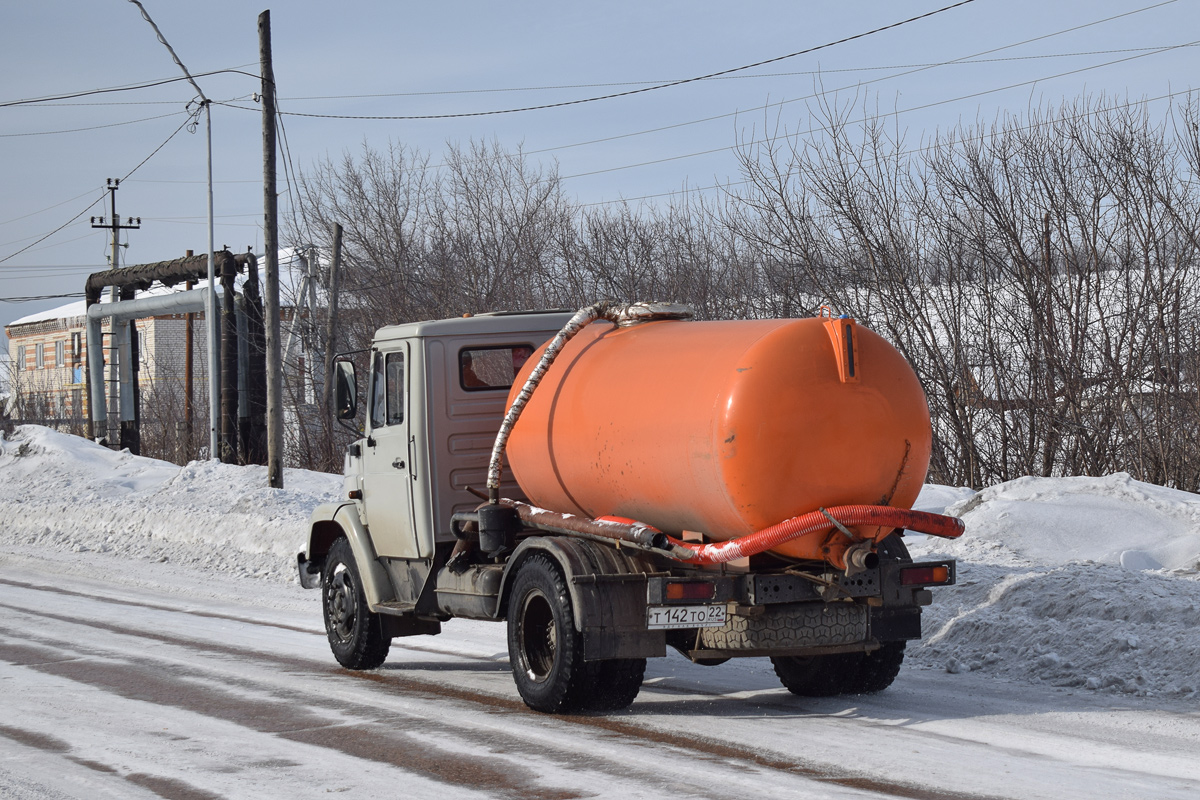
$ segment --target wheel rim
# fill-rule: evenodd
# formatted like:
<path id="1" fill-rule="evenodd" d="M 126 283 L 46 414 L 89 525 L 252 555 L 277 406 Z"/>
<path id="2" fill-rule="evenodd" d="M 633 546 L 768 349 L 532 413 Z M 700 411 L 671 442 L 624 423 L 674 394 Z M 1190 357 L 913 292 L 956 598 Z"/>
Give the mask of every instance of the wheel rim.
<path id="1" fill-rule="evenodd" d="M 554 664 L 557 648 L 557 634 L 552 605 L 542 592 L 535 590 L 526 596 L 521 612 L 519 638 L 521 653 L 522 666 L 527 676 L 535 682 L 545 681 L 549 676 Z"/>
<path id="2" fill-rule="evenodd" d="M 326 593 L 326 606 L 331 630 L 340 641 L 349 641 L 353 635 L 357 614 L 356 594 L 346 564 L 338 564 L 331 575 Z"/>

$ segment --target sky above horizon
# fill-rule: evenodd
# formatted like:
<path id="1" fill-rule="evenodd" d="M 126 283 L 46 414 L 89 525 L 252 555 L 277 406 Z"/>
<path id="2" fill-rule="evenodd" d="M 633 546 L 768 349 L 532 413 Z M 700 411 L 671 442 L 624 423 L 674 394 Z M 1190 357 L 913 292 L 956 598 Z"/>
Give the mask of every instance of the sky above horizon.
<path id="1" fill-rule="evenodd" d="M 288 176 L 309 171 L 317 161 L 398 143 L 440 161 L 447 145 L 484 141 L 526 153 L 531 163 L 558 170 L 568 197 L 580 203 L 665 202 L 673 192 L 740 180 L 734 145 L 778 124 L 802 132 L 812 123 L 808 104 L 817 92 L 885 114 L 911 145 L 947 129 L 1086 97 L 1149 99 L 1153 119 L 1193 88 L 1200 14 L 1199 0 L 1060 2 L 976 0 L 920 21 L 727 76 L 611 99 L 519 113 L 426 120 L 370 120 L 283 116 L 286 146 L 280 157 L 280 215 L 292 208 Z M 822 45 L 951 5 L 953 0 L 861 0 L 841 3 L 745 2 L 481 3 L 345 2 L 336 7 L 311 0 L 286 0 L 271 7 L 274 66 L 281 111 L 292 115 L 405 116 L 472 113 L 573 101 L 714 73 Z M 117 214 L 141 218 L 141 228 L 123 233 L 122 265 L 151 263 L 207 247 L 204 121 L 193 134 L 184 126 L 195 91 L 185 82 L 36 103 L 8 103 L 177 78 L 180 71 L 134 4 L 121 0 L 42 0 L 36 3 L 6 3 L 0 13 L 0 184 L 0 324 L 71 301 L 70 297 L 12 303 L 15 298 L 80 293 L 87 274 L 108 268 L 109 231 L 91 228 L 90 217 L 109 216 L 105 180 L 131 174 L 117 193 Z M 267 6 L 229 0 L 199 3 L 142 2 L 191 73 L 238 70 L 196 78 L 215 105 L 212 110 L 215 244 L 262 251 L 262 153 L 257 16 Z"/>

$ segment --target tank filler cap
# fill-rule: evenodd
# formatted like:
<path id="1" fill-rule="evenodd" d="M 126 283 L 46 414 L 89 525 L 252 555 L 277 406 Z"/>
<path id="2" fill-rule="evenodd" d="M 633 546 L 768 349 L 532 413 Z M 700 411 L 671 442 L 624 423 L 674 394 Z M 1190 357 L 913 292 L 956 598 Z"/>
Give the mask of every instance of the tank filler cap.
<path id="1" fill-rule="evenodd" d="M 694 318 L 694 312 L 692 308 L 686 305 L 674 303 L 652 301 L 650 302 L 639 302 L 623 305 L 616 305 L 611 308 L 610 313 L 605 316 L 620 327 L 627 327 L 645 322 L 665 320 L 685 320 Z"/>

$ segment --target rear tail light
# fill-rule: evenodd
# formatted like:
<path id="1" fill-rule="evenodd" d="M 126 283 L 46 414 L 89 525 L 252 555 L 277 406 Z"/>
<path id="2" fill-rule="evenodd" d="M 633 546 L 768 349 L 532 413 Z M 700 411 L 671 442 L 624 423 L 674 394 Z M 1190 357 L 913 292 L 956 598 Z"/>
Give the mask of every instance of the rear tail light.
<path id="1" fill-rule="evenodd" d="M 666 585 L 665 597 L 668 601 L 691 600 L 711 600 L 715 595 L 716 587 L 714 583 L 706 581 L 691 581 L 689 582 L 671 582 Z"/>
<path id="2" fill-rule="evenodd" d="M 939 585 L 951 583 L 953 579 L 953 573 L 948 565 L 934 565 L 932 566 L 921 566 L 906 568 L 900 571 L 901 584 L 905 586 L 916 586 Z"/>

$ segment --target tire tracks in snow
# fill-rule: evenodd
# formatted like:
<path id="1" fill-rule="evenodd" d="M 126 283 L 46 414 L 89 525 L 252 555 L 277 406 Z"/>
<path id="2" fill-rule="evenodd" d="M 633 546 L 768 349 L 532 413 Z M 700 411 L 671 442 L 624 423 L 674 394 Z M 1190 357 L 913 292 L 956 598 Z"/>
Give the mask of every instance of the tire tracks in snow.
<path id="1" fill-rule="evenodd" d="M 77 656 L 62 658 L 64 643 L 58 639 L 41 639 L 43 646 L 0 642 L 0 659 L 14 663 L 41 656 L 45 662 L 31 661 L 24 666 L 107 690 L 123 697 L 180 708 L 242 725 L 258 732 L 326 748 L 419 773 L 445 783 L 492 791 L 506 796 L 556 800 L 581 796 L 572 790 L 545 787 L 534 774 L 507 760 L 478 755 L 480 747 L 470 756 L 430 745 L 394 729 L 376 707 L 308 695 L 262 701 L 230 693 L 208 684 L 215 674 L 163 662 L 122 652 L 97 650 L 70 643 Z M 530 711 L 518 700 L 384 669 L 362 673 L 327 666 L 318 661 L 244 648 L 133 627 L 0 603 L 14 612 L 164 644 L 219 657 L 252 661 L 273 670 L 332 675 L 368 683 L 392 695 L 464 703 L 537 725 L 550 718 L 565 725 L 602 731 L 631 743 L 668 748 L 710 768 L 721 765 L 774 772 L 857 791 L 912 800 L 991 800 L 994 795 L 956 793 L 879 779 L 797 759 L 784 758 L 697 736 L 657 730 L 619 716 L 546 715 Z M 509 733 L 501 743 L 494 734 L 442 723 L 430 717 L 414 717 L 423 731 L 435 729 L 451 739 L 507 752 L 554 759 L 569 769 L 587 768 L 649 785 L 663 782 L 662 774 L 589 754 L 575 747 L 531 746 Z M 103 596 L 0 578 L 0 584 L 102 603 L 221 620 L 312 635 L 323 635 L 311 629 L 217 613 Z M 358 718 L 353 724 L 331 724 L 328 719 L 299 709 L 299 703 L 329 707 Z M 265 686 L 243 678 L 221 680 L 261 695 Z M 727 797 L 729 792 L 713 788 L 710 793 L 698 784 L 688 788 L 691 796 Z M 0 634 L 29 641 L 29 634 L 0 627 Z M 459 652 L 419 647 L 469 661 L 478 660 Z"/>

